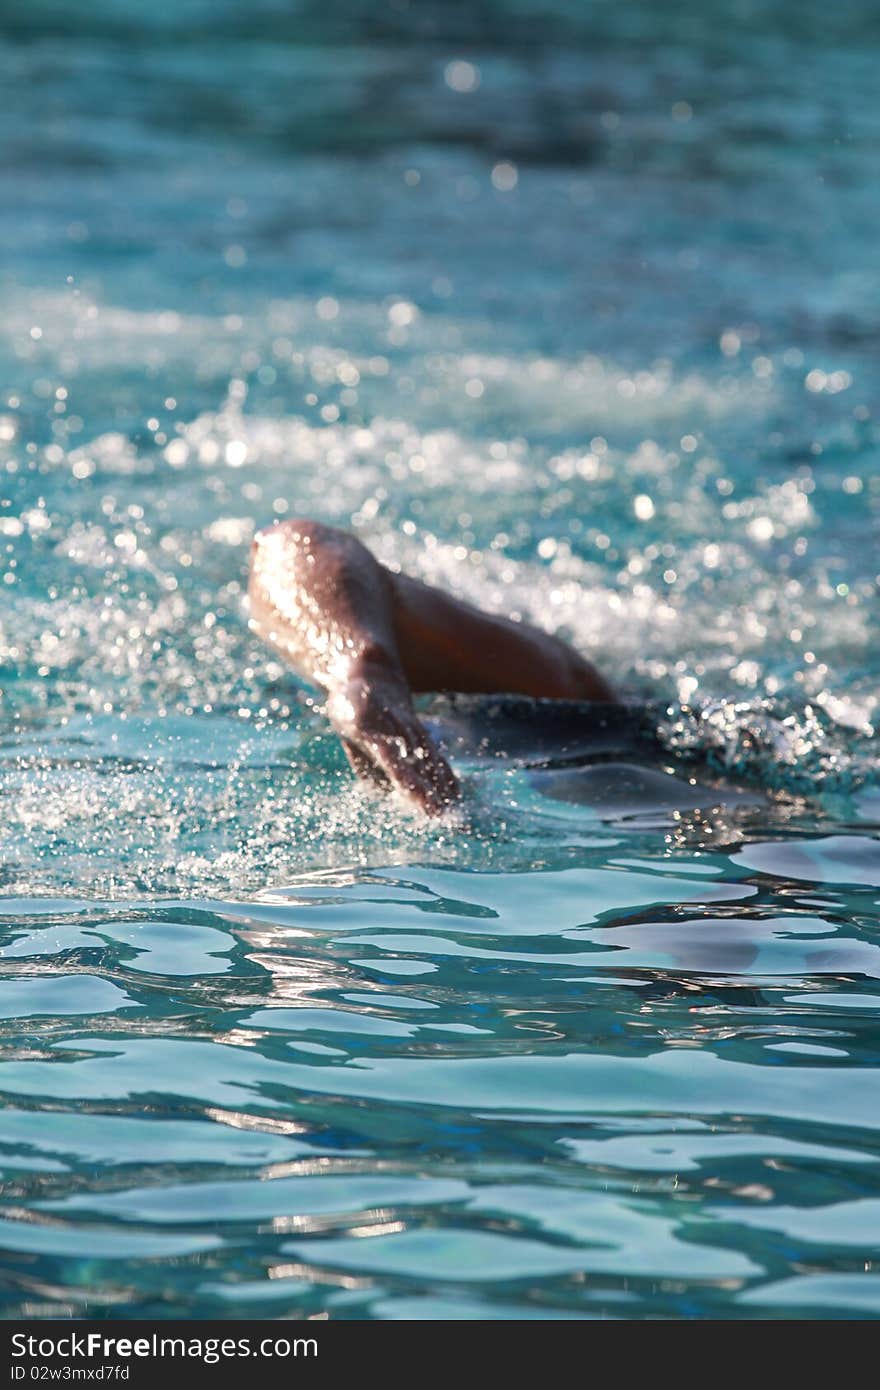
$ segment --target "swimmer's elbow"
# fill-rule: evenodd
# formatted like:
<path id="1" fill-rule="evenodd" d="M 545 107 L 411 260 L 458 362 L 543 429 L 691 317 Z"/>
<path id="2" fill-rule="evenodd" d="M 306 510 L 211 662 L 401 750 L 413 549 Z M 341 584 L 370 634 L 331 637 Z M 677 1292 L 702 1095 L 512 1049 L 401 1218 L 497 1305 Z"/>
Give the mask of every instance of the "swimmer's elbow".
<path id="1" fill-rule="evenodd" d="M 252 605 L 267 594 L 271 594 L 278 585 L 289 583 L 297 571 L 303 558 L 325 549 L 334 534 L 332 528 L 307 518 L 292 518 L 278 521 L 259 529 L 253 539 L 250 552 L 249 579 L 249 594 Z"/>
<path id="2" fill-rule="evenodd" d="M 262 563 L 280 552 L 299 552 L 315 546 L 320 546 L 343 534 L 320 522 L 307 518 L 285 518 L 258 529 L 254 537 L 251 548 L 251 567 Z"/>

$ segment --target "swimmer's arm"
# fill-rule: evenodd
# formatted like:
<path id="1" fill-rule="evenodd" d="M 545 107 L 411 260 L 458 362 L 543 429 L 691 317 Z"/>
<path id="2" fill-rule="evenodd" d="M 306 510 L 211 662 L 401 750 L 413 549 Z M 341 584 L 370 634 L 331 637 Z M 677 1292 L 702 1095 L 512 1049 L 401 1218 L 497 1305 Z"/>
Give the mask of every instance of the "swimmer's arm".
<path id="1" fill-rule="evenodd" d="M 395 629 L 393 576 L 354 537 L 310 520 L 286 521 L 259 533 L 253 544 L 249 591 L 251 625 L 304 677 L 327 691 L 327 711 L 357 775 L 390 783 L 430 814 L 439 814 L 458 797 L 458 785 L 452 770 L 432 742 L 413 710 L 411 687 L 399 654 Z"/>
<path id="2" fill-rule="evenodd" d="M 305 677 L 322 686 L 328 693 L 328 714 L 343 739 L 350 761 L 360 775 L 380 774 L 429 811 L 438 812 L 458 794 L 454 776 L 413 712 L 411 693 L 432 690 L 525 694 L 539 697 L 614 700 L 613 691 L 590 664 L 557 639 L 530 626 L 488 614 L 409 577 L 388 571 L 355 537 L 309 520 L 286 521 L 258 534 L 253 547 L 250 586 L 251 624 Z"/>
<path id="3" fill-rule="evenodd" d="M 616 702 L 612 688 L 591 663 L 559 639 L 529 624 L 487 613 L 404 574 L 392 574 L 394 625 L 406 675 L 412 691 L 447 691 L 520 694 L 540 698 Z"/>

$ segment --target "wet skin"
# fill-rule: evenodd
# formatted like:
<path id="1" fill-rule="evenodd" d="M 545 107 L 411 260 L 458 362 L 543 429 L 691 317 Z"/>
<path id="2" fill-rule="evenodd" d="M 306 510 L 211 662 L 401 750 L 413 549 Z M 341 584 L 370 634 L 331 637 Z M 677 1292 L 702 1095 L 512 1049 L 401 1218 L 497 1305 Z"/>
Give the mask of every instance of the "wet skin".
<path id="1" fill-rule="evenodd" d="M 326 690 L 328 713 L 357 775 L 389 783 L 429 814 L 440 814 L 459 796 L 457 779 L 414 712 L 413 694 L 434 691 L 520 694 L 539 698 L 614 701 L 612 689 L 591 664 L 560 640 L 532 626 L 487 613 L 404 574 L 386 569 L 355 536 L 308 519 L 282 521 L 258 533 L 252 548 L 249 591 L 251 624 L 302 676 Z"/>

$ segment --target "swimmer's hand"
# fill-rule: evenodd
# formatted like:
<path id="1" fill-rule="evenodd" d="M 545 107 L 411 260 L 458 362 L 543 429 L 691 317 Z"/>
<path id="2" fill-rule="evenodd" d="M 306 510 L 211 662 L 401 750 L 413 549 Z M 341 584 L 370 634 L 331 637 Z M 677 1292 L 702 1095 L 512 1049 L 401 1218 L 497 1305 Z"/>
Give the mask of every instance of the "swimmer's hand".
<path id="1" fill-rule="evenodd" d="M 328 716 L 341 737 L 348 760 L 358 776 L 398 790 L 430 815 L 441 815 L 459 796 L 459 787 L 456 777 L 416 716 L 407 684 L 393 671 L 366 667 L 329 695 L 327 705 Z"/>

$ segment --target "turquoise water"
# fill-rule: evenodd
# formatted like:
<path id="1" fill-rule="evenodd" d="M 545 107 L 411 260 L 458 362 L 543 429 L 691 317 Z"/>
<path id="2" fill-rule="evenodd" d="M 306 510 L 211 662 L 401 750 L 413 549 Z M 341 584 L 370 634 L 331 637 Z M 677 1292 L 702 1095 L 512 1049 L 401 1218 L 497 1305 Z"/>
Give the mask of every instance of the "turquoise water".
<path id="1" fill-rule="evenodd" d="M 600 4 L 348 5 L 100 0 L 81 8 L 34 0 L 4 22 L 3 197 L 0 203 L 0 785 L 3 853 L 0 910 L 0 1294 L 4 1315 L 436 1318 L 876 1316 L 880 1310 L 880 1161 L 877 518 L 877 24 L 869 4 Z M 254 526 L 297 511 L 355 528 L 384 559 L 569 636 L 637 700 L 651 699 L 659 752 L 633 746 L 565 782 L 512 762 L 457 752 L 465 793 L 460 814 L 432 826 L 354 783 L 316 702 L 248 634 L 242 593 Z"/>

